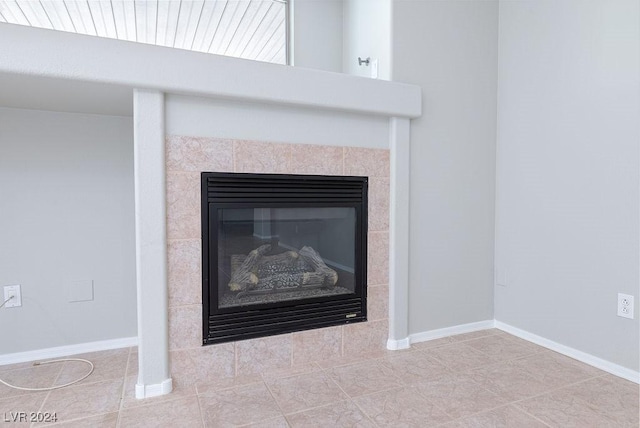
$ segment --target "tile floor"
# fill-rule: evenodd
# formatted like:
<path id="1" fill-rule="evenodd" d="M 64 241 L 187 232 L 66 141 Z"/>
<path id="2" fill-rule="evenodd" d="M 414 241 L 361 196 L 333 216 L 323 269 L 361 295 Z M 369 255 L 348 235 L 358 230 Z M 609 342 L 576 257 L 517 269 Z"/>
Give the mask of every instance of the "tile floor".
<path id="1" fill-rule="evenodd" d="M 639 386 L 497 330 L 486 330 L 412 345 L 412 350 L 389 352 L 360 360 L 324 361 L 303 366 L 294 370 L 267 373 L 244 378 L 222 379 L 190 388 L 184 387 L 167 396 L 137 401 L 133 396 L 137 367 L 136 348 L 108 351 L 83 355 L 95 363 L 95 372 L 80 384 L 50 392 L 31 393 L 13 390 L 0 384 L 0 423 L 9 426 L 27 426 L 5 421 L 17 412 L 56 412 L 59 427 L 226 427 L 230 426 L 279 427 L 544 427 L 639 427 Z M 87 368 L 79 362 L 34 367 L 29 364 L 0 366 L 0 377 L 10 382 L 40 386 L 61 384 L 80 375 Z"/>

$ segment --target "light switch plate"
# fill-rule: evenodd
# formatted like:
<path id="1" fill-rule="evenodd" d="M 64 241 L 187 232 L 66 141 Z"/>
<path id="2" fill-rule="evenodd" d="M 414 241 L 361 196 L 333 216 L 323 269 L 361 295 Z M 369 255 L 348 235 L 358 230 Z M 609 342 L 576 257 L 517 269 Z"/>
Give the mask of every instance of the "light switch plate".
<path id="1" fill-rule="evenodd" d="M 93 301 L 94 297 L 93 280 L 73 280 L 69 281 L 67 289 L 68 302 L 78 302 Z"/>

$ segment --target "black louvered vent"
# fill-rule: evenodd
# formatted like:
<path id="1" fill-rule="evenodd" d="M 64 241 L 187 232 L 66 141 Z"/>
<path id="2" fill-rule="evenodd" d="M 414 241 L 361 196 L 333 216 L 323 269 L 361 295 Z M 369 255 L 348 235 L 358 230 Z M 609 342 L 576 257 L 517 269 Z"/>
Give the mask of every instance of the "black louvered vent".
<path id="1" fill-rule="evenodd" d="M 366 321 L 367 181 L 366 177 L 220 173 L 204 172 L 202 176 L 203 320 L 203 345 L 349 323 Z M 304 247 L 313 247 L 327 268 L 335 273 L 335 278 L 330 274 L 325 282 L 313 282 L 309 279 L 317 274 L 302 256 Z M 270 249 L 246 277 L 240 276 L 243 266 L 252 266 L 249 256 L 255 250 L 266 246 Z M 269 276 L 263 273 L 266 261 L 285 257 L 284 271 Z"/>

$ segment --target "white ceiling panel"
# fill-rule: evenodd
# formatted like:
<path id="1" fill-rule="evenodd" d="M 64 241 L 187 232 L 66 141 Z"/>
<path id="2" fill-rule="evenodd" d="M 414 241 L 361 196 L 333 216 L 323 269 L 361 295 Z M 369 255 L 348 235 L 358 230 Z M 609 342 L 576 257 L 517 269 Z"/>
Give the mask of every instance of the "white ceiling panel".
<path id="1" fill-rule="evenodd" d="M 287 14 L 287 3 L 282 0 L 0 0 L 0 22 L 37 27 L 137 42 L 277 63 L 286 64 Z"/>

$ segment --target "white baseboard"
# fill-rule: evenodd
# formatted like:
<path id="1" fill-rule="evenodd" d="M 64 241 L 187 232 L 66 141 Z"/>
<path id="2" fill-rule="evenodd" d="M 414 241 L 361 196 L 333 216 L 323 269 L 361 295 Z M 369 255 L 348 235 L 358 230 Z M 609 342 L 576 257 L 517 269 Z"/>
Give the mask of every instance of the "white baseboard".
<path id="1" fill-rule="evenodd" d="M 5 365 L 39 360 L 43 360 L 78 354 L 92 352 L 137 346 L 138 342 L 138 337 L 123 338 L 100 341 L 77 344 L 29 351 L 9 354 L 0 355 L 0 366 Z"/>
<path id="2" fill-rule="evenodd" d="M 482 321 L 454 326 L 417 333 L 409 335 L 410 343 L 418 343 L 458 334 L 467 333 L 494 328 L 495 325 L 494 320 L 485 320 L 487 321 Z"/>
<path id="3" fill-rule="evenodd" d="M 143 384 L 136 384 L 135 389 L 135 395 L 137 399 L 141 399 L 154 397 L 168 394 L 172 392 L 172 380 L 173 379 L 169 378 L 157 384 L 151 384 L 147 385 Z"/>
<path id="4" fill-rule="evenodd" d="M 507 324 L 496 320 L 495 327 L 508 333 L 528 341 L 544 347 L 569 357 L 587 364 L 619 377 L 623 378 L 636 383 L 640 383 L 640 372 L 632 370 L 611 362 L 553 341 Z"/>
<path id="5" fill-rule="evenodd" d="M 387 349 L 390 350 L 396 350 L 409 349 L 410 347 L 410 338 L 408 337 L 403 339 L 398 340 L 392 339 L 388 339 L 387 344 Z"/>

